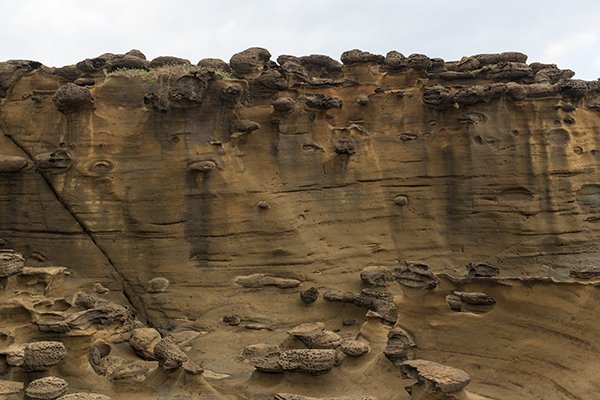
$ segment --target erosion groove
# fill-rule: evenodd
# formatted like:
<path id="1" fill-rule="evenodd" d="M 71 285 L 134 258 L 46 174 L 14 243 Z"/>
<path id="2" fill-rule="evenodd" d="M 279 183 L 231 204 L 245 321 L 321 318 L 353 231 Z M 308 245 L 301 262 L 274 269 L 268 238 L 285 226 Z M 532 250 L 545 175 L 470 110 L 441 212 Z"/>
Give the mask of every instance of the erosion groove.
<path id="1" fill-rule="evenodd" d="M 272 57 L 266 49 L 251 48 L 234 55 L 229 62 L 206 58 L 197 63 L 171 56 L 149 60 L 137 49 L 121 55 L 108 53 L 57 69 L 22 60 L 0 62 L 0 394 L 11 400 L 27 398 L 118 399 L 378 400 L 405 399 L 592 399 L 599 391 L 600 330 L 595 317 L 600 311 L 600 84 L 573 79 L 574 73 L 551 64 L 527 63 L 527 56 L 514 52 L 472 55 L 455 62 L 392 51 L 385 56 L 354 49 L 335 59 L 322 55 Z"/>

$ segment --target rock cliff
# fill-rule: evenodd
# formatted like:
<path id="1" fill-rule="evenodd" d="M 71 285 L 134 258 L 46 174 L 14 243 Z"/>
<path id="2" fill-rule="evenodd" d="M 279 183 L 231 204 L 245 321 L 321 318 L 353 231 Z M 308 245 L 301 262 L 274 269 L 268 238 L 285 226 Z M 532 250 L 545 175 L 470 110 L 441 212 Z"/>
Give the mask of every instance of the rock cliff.
<path id="1" fill-rule="evenodd" d="M 355 49 L 341 54 L 341 62 L 322 55 L 272 57 L 266 49 L 252 48 L 234 55 L 229 62 L 206 58 L 195 64 L 175 56 L 147 60 L 140 51 L 104 55 L 57 69 L 24 60 L 0 62 L 0 250 L 0 303 L 3 325 L 0 331 L 0 379 L 0 392 L 19 399 L 29 382 L 42 376 L 21 366 L 36 342 L 59 341 L 68 352 L 55 364 L 29 357 L 72 387 L 70 398 L 103 398 L 101 394 L 73 393 L 97 391 L 114 398 L 221 398 L 268 399 L 335 398 L 501 399 L 589 398 L 600 389 L 594 374 L 600 366 L 595 313 L 600 310 L 600 83 L 573 79 L 574 73 L 551 64 L 529 63 L 523 53 L 479 54 L 454 62 L 391 51 L 385 57 Z M 319 322 L 308 342 L 286 334 L 294 325 Z"/>

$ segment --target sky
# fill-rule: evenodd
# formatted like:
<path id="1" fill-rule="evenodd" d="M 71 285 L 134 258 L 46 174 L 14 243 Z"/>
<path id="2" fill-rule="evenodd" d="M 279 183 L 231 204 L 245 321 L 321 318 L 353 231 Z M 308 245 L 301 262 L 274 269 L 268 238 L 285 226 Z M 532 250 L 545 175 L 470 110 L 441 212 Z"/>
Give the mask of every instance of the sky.
<path id="1" fill-rule="evenodd" d="M 392 0 L 168 0 L 0 0 L 0 61 L 11 59 L 26 59 L 39 61 L 49 66 L 64 66 L 105 53 L 124 53 L 131 49 L 139 49 L 150 59 L 164 54 L 186 58 L 195 63 L 202 58 L 221 58 L 227 61 L 235 53 L 254 46 L 268 48 L 274 61 L 280 54 L 304 55 L 311 54 L 326 54 L 338 60 L 342 52 L 356 48 L 384 55 L 392 49 L 407 55 L 420 53 L 449 60 L 457 60 L 466 55 L 512 51 L 519 51 L 529 55 L 528 62 L 553 63 L 576 72 L 576 78 L 594 80 L 600 78 L 600 1 L 510 0 L 495 1 L 477 0 L 418 0 L 414 1 Z"/>

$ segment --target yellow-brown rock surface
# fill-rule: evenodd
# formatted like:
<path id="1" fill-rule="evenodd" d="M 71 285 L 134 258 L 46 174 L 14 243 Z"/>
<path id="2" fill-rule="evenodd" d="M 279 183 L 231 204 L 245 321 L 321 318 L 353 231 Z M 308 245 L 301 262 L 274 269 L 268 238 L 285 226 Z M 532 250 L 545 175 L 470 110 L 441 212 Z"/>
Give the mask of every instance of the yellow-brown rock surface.
<path id="1" fill-rule="evenodd" d="M 520 53 L 478 55 L 454 62 L 392 52 L 385 58 L 358 51 L 343 53 L 343 64 L 323 56 L 281 56 L 276 64 L 265 49 L 252 48 L 233 57 L 230 70 L 204 66 L 151 64 L 136 53 L 123 56 L 109 54 L 62 68 L 49 68 L 30 61 L 0 62 L 0 246 L 22 252 L 29 267 L 65 266 L 72 272 L 65 282 L 34 293 L 40 296 L 69 297 L 78 289 L 92 293 L 96 284 L 110 289 L 105 298 L 133 307 L 139 320 L 163 334 L 194 330 L 201 335 L 177 344 L 204 369 L 204 377 L 153 369 L 135 391 L 102 381 L 102 390 L 80 384 L 104 379 L 81 372 L 92 336 L 68 336 L 65 372 L 84 375 L 70 386 L 119 398 L 120 391 L 161 398 L 159 387 L 187 385 L 193 395 L 265 400 L 280 392 L 316 397 L 374 396 L 380 399 L 410 398 L 403 388 L 409 383 L 383 355 L 390 321 L 376 317 L 377 305 L 323 301 L 305 305 L 299 295 L 310 287 L 360 293 L 360 272 L 370 265 L 393 269 L 399 261 L 418 260 L 440 279 L 439 287 L 413 288 L 391 282 L 380 298 L 395 298 L 399 326 L 414 336 L 417 357 L 464 369 L 473 381 L 460 396 L 473 399 L 590 399 L 600 388 L 593 374 L 600 368 L 598 330 L 594 314 L 600 311 L 596 274 L 571 274 L 600 264 L 600 84 L 572 79 L 572 72 L 541 63 L 528 64 Z M 257 371 L 239 355 L 244 346 L 261 342 L 302 346 L 285 338 L 290 327 L 320 320 L 346 340 L 360 336 L 371 349 L 366 355 L 348 358 L 325 374 L 313 376 L 295 372 L 273 375 Z M 453 313 L 445 299 L 452 291 L 485 293 L 497 302 L 487 314 Z M 16 306 L 3 305 L 8 337 L 16 343 L 50 338 L 35 328 L 28 329 Z M 11 304 L 14 293 L 30 283 L 17 276 L 0 283 L 0 304 Z M 500 269 L 499 276 L 464 278 L 467 264 L 482 262 Z M 54 315 L 49 327 L 56 333 L 63 320 Z M 237 317 L 235 326 L 221 322 L 228 313 Z M 120 358 L 135 353 L 116 348 Z M 19 304 L 40 304 L 22 297 Z"/>

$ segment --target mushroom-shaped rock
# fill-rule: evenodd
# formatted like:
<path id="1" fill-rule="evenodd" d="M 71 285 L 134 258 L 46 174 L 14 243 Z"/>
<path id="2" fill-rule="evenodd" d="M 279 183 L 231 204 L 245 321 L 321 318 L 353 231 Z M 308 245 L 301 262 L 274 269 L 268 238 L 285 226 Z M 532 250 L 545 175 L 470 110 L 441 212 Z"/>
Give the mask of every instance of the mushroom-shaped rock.
<path id="1" fill-rule="evenodd" d="M 384 287 L 389 286 L 393 279 L 392 271 L 388 268 L 375 266 L 376 267 L 368 267 L 362 270 L 360 276 L 361 280 L 365 283 L 372 286 L 377 286 Z"/>
<path id="2" fill-rule="evenodd" d="M 181 367 L 187 372 L 193 374 L 198 374 L 203 372 L 202 368 L 197 365 L 189 359 L 189 358 L 177 344 L 171 336 L 167 336 L 159 341 L 154 348 L 154 356 L 159 363 L 164 369 L 169 370 L 175 369 Z"/>
<path id="3" fill-rule="evenodd" d="M 63 379 L 52 376 L 41 378 L 30 382 L 25 391 L 26 397 L 27 399 L 36 400 L 53 400 L 58 398 L 66 393 L 68 389 L 68 383 Z"/>
<path id="4" fill-rule="evenodd" d="M 116 56 L 107 61 L 106 65 L 106 69 L 110 72 L 120 69 L 148 69 L 149 63 L 146 59 L 138 57 L 131 55 L 124 55 L 122 56 Z"/>
<path id="5" fill-rule="evenodd" d="M 384 61 L 384 65 L 390 69 L 393 70 L 403 69 L 407 67 L 407 60 L 405 56 L 401 53 L 396 51 L 391 51 L 386 54 L 386 56 Z"/>
<path id="6" fill-rule="evenodd" d="M 483 314 L 493 310 L 496 304 L 495 300 L 490 296 L 485 293 L 477 292 L 468 292 L 454 291 L 446 296 L 446 301 L 452 311 L 461 312 L 470 312 Z"/>
<path id="7" fill-rule="evenodd" d="M 395 268 L 393 274 L 395 279 L 401 284 L 408 287 L 434 289 L 438 286 L 439 281 L 436 275 L 430 271 L 428 265 L 418 262 L 405 261 L 405 266 Z"/>
<path id="8" fill-rule="evenodd" d="M 340 76 L 342 73 L 342 64 L 328 56 L 324 55 L 313 54 L 313 55 L 299 57 L 299 62 L 307 71 L 311 76 L 324 77 L 331 77 Z"/>
<path id="9" fill-rule="evenodd" d="M 478 262 L 476 263 L 469 263 L 466 267 L 468 271 L 467 277 L 494 277 L 499 275 L 500 271 L 498 267 L 491 264 L 487 262 Z"/>
<path id="10" fill-rule="evenodd" d="M 227 72 L 230 72 L 231 70 L 229 66 L 224 60 L 215 58 L 206 58 L 200 60 L 197 65 L 211 70 L 219 70 Z"/>
<path id="11" fill-rule="evenodd" d="M 258 76 L 268 63 L 270 59 L 271 55 L 268 50 L 258 47 L 252 47 L 241 52 L 234 54 L 231 58 L 229 63 L 232 70 L 235 74 L 243 77 L 248 76 L 254 77 Z"/>
<path id="12" fill-rule="evenodd" d="M 278 362 L 282 369 L 286 371 L 296 371 L 310 373 L 320 373 L 325 372 L 331 369 L 339 363 L 339 356 L 335 350 L 331 349 L 294 349 L 284 351 L 279 355 Z"/>
<path id="13" fill-rule="evenodd" d="M 399 327 L 395 327 L 388 332 L 388 339 L 387 344 L 384 350 L 384 354 L 387 359 L 394 363 L 401 361 L 405 361 L 409 359 L 413 359 L 415 354 L 414 354 L 417 347 L 414 341 L 408 333 L 403 329 Z"/>
<path id="14" fill-rule="evenodd" d="M 299 325 L 287 332 L 290 335 L 294 336 L 307 346 L 310 349 L 334 349 L 342 343 L 342 338 L 334 332 L 326 330 L 324 324 L 319 322 L 314 323 L 307 323 Z"/>
<path id="15" fill-rule="evenodd" d="M 301 283 L 301 281 L 296 279 L 288 278 L 284 278 L 265 275 L 265 274 L 258 273 L 244 276 L 240 276 L 235 279 L 235 283 L 244 287 L 249 288 L 258 288 L 268 286 L 274 286 L 283 289 L 298 287 Z"/>
<path id="16" fill-rule="evenodd" d="M 218 167 L 217 163 L 215 161 L 211 160 L 200 160 L 202 161 L 197 161 L 193 162 L 188 165 L 187 170 L 193 172 L 197 172 L 206 173 L 217 169 Z"/>
<path id="17" fill-rule="evenodd" d="M 405 378 L 415 379 L 420 383 L 425 385 L 428 390 L 435 393 L 452 393 L 460 391 L 470 383 L 470 376 L 465 372 L 459 369 L 447 366 L 430 361 L 417 359 L 418 360 L 410 360 L 403 362 L 400 366 L 401 373 Z"/>
<path id="18" fill-rule="evenodd" d="M 377 398 L 370 396 L 353 396 L 335 397 L 317 398 L 299 395 L 295 394 L 283 393 L 278 393 L 274 395 L 274 400 L 377 400 Z"/>
<path id="19" fill-rule="evenodd" d="M 319 292 L 318 288 L 314 287 L 310 288 L 300 293 L 300 298 L 303 303 L 307 304 L 311 304 L 315 302 L 318 298 L 319 296 Z"/>
<path id="20" fill-rule="evenodd" d="M 90 393 L 73 393 L 61 397 L 56 400 L 111 400 L 111 398 L 107 396 L 102 394 Z"/>
<path id="21" fill-rule="evenodd" d="M 91 105 L 93 102 L 93 97 L 88 89 L 72 83 L 67 83 L 59 88 L 52 98 L 53 101 L 59 111 L 66 113 L 76 111 Z"/>
<path id="22" fill-rule="evenodd" d="M 317 94 L 315 95 L 307 95 L 303 96 L 307 106 L 313 108 L 317 109 L 326 110 L 334 108 L 342 108 L 342 100 L 327 95 L 321 94 Z"/>
<path id="23" fill-rule="evenodd" d="M 52 341 L 41 341 L 26 344 L 23 349 L 23 361 L 21 365 L 21 369 L 28 371 L 45 371 L 58 364 L 63 360 L 67 352 L 66 348 L 62 342 Z"/>
<path id="24" fill-rule="evenodd" d="M 154 351 L 156 346 L 161 339 L 161 335 L 156 329 L 150 328 L 135 328 L 132 332 L 129 342 L 130 345 L 138 355 L 147 360 L 155 360 Z"/>
<path id="25" fill-rule="evenodd" d="M 23 382 L 19 382 L 4 380 L 0 380 L 0 395 L 7 395 L 14 394 L 18 393 L 23 390 L 24 386 Z"/>
<path id="26" fill-rule="evenodd" d="M 423 103 L 427 105 L 442 108 L 446 108 L 450 107 L 454 105 L 454 94 L 448 89 L 440 85 L 434 85 L 425 88 L 422 97 Z"/>
<path id="27" fill-rule="evenodd" d="M 288 89 L 288 83 L 285 77 L 281 72 L 276 69 L 267 69 L 256 78 L 256 82 L 261 84 L 267 91 L 280 91 Z"/>
<path id="28" fill-rule="evenodd" d="M 24 260 L 23 256 L 19 253 L 13 250 L 0 250 L 0 278 L 6 278 L 6 277 L 20 273 L 23 269 L 24 265 Z"/>
<path id="29" fill-rule="evenodd" d="M 170 284 L 169 280 L 163 277 L 157 277 L 152 279 L 147 282 L 147 291 L 150 293 L 158 293 L 163 292 L 167 290 Z"/>
<path id="30" fill-rule="evenodd" d="M 412 69 L 419 70 L 425 70 L 429 68 L 431 64 L 431 62 L 430 58 L 425 55 L 421 54 L 411 54 L 407 59 L 407 67 Z"/>
<path id="31" fill-rule="evenodd" d="M 292 98 L 288 97 L 284 97 L 276 99 L 272 103 L 272 105 L 275 111 L 280 112 L 288 112 L 292 110 L 295 106 L 296 105 L 296 101 Z"/>
<path id="32" fill-rule="evenodd" d="M 0 173 L 7 172 L 17 172 L 27 167 L 28 163 L 27 159 L 23 157 L 17 156 L 4 155 L 0 155 Z"/>
<path id="33" fill-rule="evenodd" d="M 345 339 L 347 340 L 343 340 L 340 346 L 341 351 L 348 355 L 356 357 L 360 356 L 369 352 L 370 348 L 369 348 L 368 344 L 361 340 Z"/>
<path id="34" fill-rule="evenodd" d="M 379 55 L 357 49 L 346 51 L 342 54 L 340 58 L 343 64 L 347 65 L 358 64 L 372 63 L 379 64 L 383 63 L 384 59 L 383 55 Z"/>
<path id="35" fill-rule="evenodd" d="M 137 49 L 132 49 L 125 53 L 125 56 L 131 56 L 140 58 L 145 60 L 146 58 L 145 54 L 141 51 Z"/>
<path id="36" fill-rule="evenodd" d="M 192 64 L 189 60 L 177 57 L 171 56 L 159 56 L 150 61 L 149 66 L 151 68 L 158 68 L 168 66 L 188 66 Z"/>

